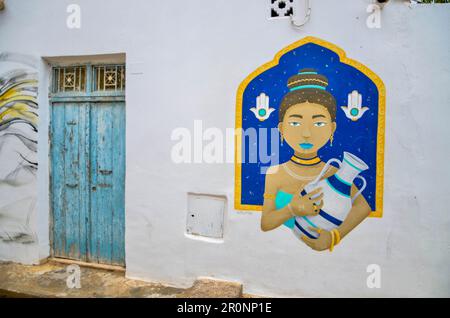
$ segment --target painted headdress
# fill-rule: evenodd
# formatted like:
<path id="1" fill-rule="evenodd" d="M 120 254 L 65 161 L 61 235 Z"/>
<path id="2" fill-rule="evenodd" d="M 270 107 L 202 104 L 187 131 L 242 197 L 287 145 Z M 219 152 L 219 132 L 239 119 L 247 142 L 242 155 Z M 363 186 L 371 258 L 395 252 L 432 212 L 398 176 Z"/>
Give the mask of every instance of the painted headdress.
<path id="1" fill-rule="evenodd" d="M 287 84 L 288 88 L 292 91 L 303 89 L 316 89 L 325 90 L 328 84 L 328 80 L 325 76 L 318 74 L 315 69 L 306 68 L 308 69 L 303 69 L 299 71 L 299 73 L 295 75 L 290 77 Z"/>

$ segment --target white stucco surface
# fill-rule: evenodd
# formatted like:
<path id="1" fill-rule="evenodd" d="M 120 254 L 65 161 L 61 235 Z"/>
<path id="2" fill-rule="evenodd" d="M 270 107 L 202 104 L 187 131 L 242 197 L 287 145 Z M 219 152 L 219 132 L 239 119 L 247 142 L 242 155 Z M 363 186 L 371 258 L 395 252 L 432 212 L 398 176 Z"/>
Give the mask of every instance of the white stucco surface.
<path id="1" fill-rule="evenodd" d="M 311 21 L 301 30 L 292 29 L 288 20 L 271 21 L 267 19 L 268 1 L 258 0 L 121 1 L 117 0 L 77 1 L 82 11 L 81 29 L 67 29 L 66 24 L 66 6 L 74 1 L 41 0 L 37 1 L 7 1 L 7 7 L 0 15 L 0 50 L 31 54 L 35 57 L 126 53 L 127 70 L 126 115 L 127 126 L 126 135 L 127 158 L 126 173 L 126 276 L 146 280 L 156 280 L 180 286 L 189 286 L 197 276 L 208 276 L 243 282 L 245 292 L 278 296 L 450 296 L 450 168 L 450 127 L 446 122 L 450 115 L 449 67 L 450 55 L 450 5 L 431 5 L 409 8 L 400 1 L 391 1 L 382 11 L 381 29 L 366 28 L 368 0 L 313 0 Z M 175 164 L 171 162 L 171 131 L 178 126 L 193 129 L 194 120 L 202 119 L 204 127 L 234 128 L 236 90 L 240 82 L 258 66 L 271 60 L 277 51 L 304 36 L 316 36 L 344 48 L 348 56 L 368 66 L 383 79 L 387 90 L 384 207 L 384 217 L 367 219 L 344 239 L 333 253 L 312 251 L 295 240 L 290 232 L 282 228 L 264 233 L 259 228 L 260 214 L 256 212 L 241 212 L 233 210 L 234 164 Z M 223 243 L 218 244 L 185 237 L 187 192 L 227 195 Z M 39 112 L 40 116 L 37 227 L 40 258 L 49 254 L 48 115 L 48 65 L 42 60 L 40 70 Z M 381 266 L 381 289 L 370 289 L 366 287 L 367 266 L 374 263 Z"/>

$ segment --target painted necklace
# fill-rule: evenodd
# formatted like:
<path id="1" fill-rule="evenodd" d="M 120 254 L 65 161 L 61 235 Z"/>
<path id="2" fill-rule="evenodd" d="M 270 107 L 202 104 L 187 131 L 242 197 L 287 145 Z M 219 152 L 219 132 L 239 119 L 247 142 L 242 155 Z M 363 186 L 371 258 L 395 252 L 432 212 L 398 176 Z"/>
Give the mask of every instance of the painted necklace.
<path id="1" fill-rule="evenodd" d="M 313 166 L 321 162 L 320 158 L 317 156 L 313 158 L 301 158 L 294 155 L 293 155 L 290 160 L 291 161 L 298 165 L 305 166 Z"/>
<path id="2" fill-rule="evenodd" d="M 320 173 L 316 175 L 312 176 L 302 176 L 297 174 L 290 169 L 287 165 L 282 165 L 283 169 L 292 177 L 299 180 L 312 180 L 316 178 Z M 330 171 L 331 166 L 330 166 L 324 175 Z M 316 163 L 312 165 L 316 165 L 318 163 Z M 320 163 L 320 158 L 319 161 Z M 316 158 L 318 158 L 317 156 Z M 292 158 L 291 159 L 292 161 Z"/>

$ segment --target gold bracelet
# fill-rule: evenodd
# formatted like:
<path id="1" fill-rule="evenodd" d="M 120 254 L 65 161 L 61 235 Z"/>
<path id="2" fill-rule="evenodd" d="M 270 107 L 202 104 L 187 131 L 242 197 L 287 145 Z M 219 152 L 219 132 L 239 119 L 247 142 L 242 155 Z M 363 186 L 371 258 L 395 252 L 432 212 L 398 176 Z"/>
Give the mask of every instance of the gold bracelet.
<path id="1" fill-rule="evenodd" d="M 334 234 L 335 236 L 334 231 L 330 231 L 331 237 L 331 245 L 329 249 L 331 253 L 333 251 L 335 239 Z"/>
<path id="2" fill-rule="evenodd" d="M 338 230 L 337 229 L 333 229 L 333 231 L 335 235 L 336 240 L 335 245 L 338 245 L 341 240 L 340 234 Z"/>

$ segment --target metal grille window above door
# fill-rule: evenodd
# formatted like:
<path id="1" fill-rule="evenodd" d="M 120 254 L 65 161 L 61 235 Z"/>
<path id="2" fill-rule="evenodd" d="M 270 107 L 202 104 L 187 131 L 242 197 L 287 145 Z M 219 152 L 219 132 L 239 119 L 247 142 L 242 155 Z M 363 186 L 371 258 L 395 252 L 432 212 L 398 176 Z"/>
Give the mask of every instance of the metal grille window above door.
<path id="1" fill-rule="evenodd" d="M 123 91 L 125 88 L 125 65 L 101 65 L 99 66 L 93 66 L 93 85 L 94 83 L 93 91 Z"/>
<path id="2" fill-rule="evenodd" d="M 72 66 L 70 67 L 55 67 L 53 70 L 53 92 L 57 93 L 68 92 L 84 92 L 86 89 L 86 66 Z"/>
<path id="3" fill-rule="evenodd" d="M 93 65 L 87 64 L 86 65 L 59 67 L 53 67 L 53 78 L 52 93 L 58 95 L 70 94 L 81 95 L 87 95 L 105 92 L 112 93 L 117 92 L 119 95 L 125 91 L 125 64 Z"/>

